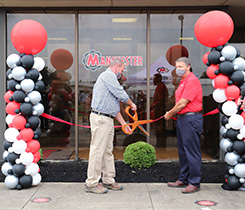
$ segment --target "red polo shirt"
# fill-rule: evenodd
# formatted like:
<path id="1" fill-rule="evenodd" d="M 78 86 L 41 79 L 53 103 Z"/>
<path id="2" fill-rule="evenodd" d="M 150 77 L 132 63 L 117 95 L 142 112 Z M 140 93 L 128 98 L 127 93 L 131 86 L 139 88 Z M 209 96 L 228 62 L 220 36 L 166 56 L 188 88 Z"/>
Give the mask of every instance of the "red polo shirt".
<path id="1" fill-rule="evenodd" d="M 189 100 L 189 103 L 177 114 L 182 114 L 188 112 L 195 112 L 202 111 L 202 97 L 203 99 L 202 93 L 202 89 L 201 84 L 198 78 L 191 72 L 185 79 L 181 79 L 180 83 L 175 93 L 176 104 L 181 98 L 183 98 Z"/>

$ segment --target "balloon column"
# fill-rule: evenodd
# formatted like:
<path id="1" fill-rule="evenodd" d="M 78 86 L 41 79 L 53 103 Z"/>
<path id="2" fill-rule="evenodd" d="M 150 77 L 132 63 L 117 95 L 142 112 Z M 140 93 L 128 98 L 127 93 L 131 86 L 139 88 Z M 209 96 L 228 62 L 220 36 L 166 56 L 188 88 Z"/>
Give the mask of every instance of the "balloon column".
<path id="1" fill-rule="evenodd" d="M 73 100 L 72 88 L 70 86 L 69 82 L 73 76 L 69 73 L 65 71 L 70 68 L 73 63 L 73 56 L 68 50 L 64 49 L 56 49 L 51 55 L 50 59 L 52 66 L 57 70 L 53 74 L 49 95 L 49 101 L 50 111 L 51 115 L 55 116 L 66 121 L 70 122 L 72 118 L 70 109 L 73 104 L 72 100 Z M 56 139 L 56 144 L 65 145 L 69 143 L 68 139 L 70 135 L 69 129 L 70 131 L 71 126 L 60 122 L 52 121 L 50 124 L 48 131 L 47 129 L 47 134 L 52 137 L 52 135 Z"/>
<path id="2" fill-rule="evenodd" d="M 237 48 L 227 43 L 233 34 L 234 26 L 233 22 L 230 16 L 224 12 L 220 11 L 212 11 L 204 14 L 196 22 L 194 30 L 197 40 L 202 44 L 208 47 L 211 47 L 211 51 L 203 55 L 203 62 L 208 66 L 206 72 L 207 76 L 212 80 L 212 84 L 215 89 L 212 94 L 215 101 L 219 103 L 219 110 L 222 115 L 220 132 L 223 138 L 220 142 L 220 147 L 225 153 L 225 161 L 227 165 L 227 171 L 225 175 L 225 183 L 223 186 L 224 189 L 237 190 L 242 186 L 244 186 L 245 180 L 245 124 L 244 126 L 245 118 L 245 113 L 238 104 L 238 99 L 245 96 L 245 62 Z"/>
<path id="3" fill-rule="evenodd" d="M 5 180 L 5 184 L 8 188 L 21 190 L 23 188 L 28 188 L 34 185 L 38 185 L 41 180 L 41 176 L 39 173 L 39 167 L 37 163 L 40 159 L 41 156 L 39 152 L 40 144 L 38 140 L 41 135 L 41 132 L 39 128 L 40 124 L 39 116 L 43 113 L 44 109 L 43 105 L 40 102 L 42 98 L 40 92 L 44 90 L 45 86 L 41 79 L 42 79 L 40 72 L 45 66 L 44 60 L 39 57 L 34 57 L 33 55 L 38 53 L 45 47 L 47 40 L 47 33 L 44 27 L 39 23 L 33 20 L 22 20 L 15 25 L 11 32 L 11 41 L 19 54 L 12 54 L 7 57 L 7 63 L 8 67 L 7 74 L 7 91 L 3 97 L 7 104 L 6 107 L 6 122 L 8 126 L 4 133 L 4 140 L 3 145 L 5 150 L 3 154 L 3 158 L 5 162 L 2 166 L 2 173 L 6 176 Z"/>

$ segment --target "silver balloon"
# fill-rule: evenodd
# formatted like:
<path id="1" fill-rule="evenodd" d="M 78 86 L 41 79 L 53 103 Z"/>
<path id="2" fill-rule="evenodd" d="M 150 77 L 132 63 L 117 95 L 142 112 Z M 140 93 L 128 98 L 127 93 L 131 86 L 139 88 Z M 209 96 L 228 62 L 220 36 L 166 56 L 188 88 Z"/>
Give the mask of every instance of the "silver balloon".
<path id="1" fill-rule="evenodd" d="M 33 115 L 38 115 L 39 116 L 43 114 L 44 110 L 44 106 L 40 103 L 39 103 L 33 106 Z"/>
<path id="2" fill-rule="evenodd" d="M 25 79 L 21 81 L 20 86 L 21 84 L 21 89 L 26 92 L 31 92 L 34 88 L 35 84 L 34 84 L 33 80 L 29 79 Z"/>
<path id="3" fill-rule="evenodd" d="M 240 178 L 239 181 L 241 183 L 245 183 L 245 178 Z"/>
<path id="4" fill-rule="evenodd" d="M 226 163 L 232 166 L 236 165 L 238 162 L 237 161 L 239 157 L 240 159 L 240 156 L 232 152 L 227 152 L 225 156 L 225 159 L 224 159 Z"/>
<path id="5" fill-rule="evenodd" d="M 19 181 L 17 177 L 13 175 L 8 175 L 5 179 L 5 181 L 4 181 L 7 188 L 13 189 L 17 187 L 15 186 L 17 186 Z"/>
<path id="6" fill-rule="evenodd" d="M 6 61 L 8 66 L 11 68 L 15 67 L 17 62 L 20 60 L 20 56 L 17 54 L 12 54 L 7 57 L 7 61 Z"/>
<path id="7" fill-rule="evenodd" d="M 227 148 L 231 147 L 233 144 L 229 139 L 223 138 L 220 142 L 220 147 L 223 151 L 227 152 Z"/>
<path id="8" fill-rule="evenodd" d="M 37 91 L 30 91 L 32 92 L 28 93 L 27 97 L 29 98 L 31 103 L 35 105 L 36 104 L 38 104 L 41 100 L 41 94 Z"/>
<path id="9" fill-rule="evenodd" d="M 26 74 L 26 70 L 22 67 L 20 66 L 16 66 L 18 67 L 13 68 L 12 72 L 12 76 L 15 80 L 20 81 L 24 79 Z"/>
<path id="10" fill-rule="evenodd" d="M 220 133 L 221 137 L 225 132 L 226 134 L 227 129 L 223 126 L 221 126 L 220 129 Z"/>
<path id="11" fill-rule="evenodd" d="M 9 153 L 6 149 L 3 153 L 3 159 L 5 159 L 8 155 Z"/>
<path id="12" fill-rule="evenodd" d="M 243 71 L 245 68 L 245 60 L 241 57 L 237 57 L 239 58 L 235 58 L 232 62 L 234 66 L 234 69 L 237 70 Z"/>
<path id="13" fill-rule="evenodd" d="M 8 163 L 10 162 L 6 162 L 2 165 L 1 169 L 2 173 L 6 176 L 10 175 L 8 174 L 8 170 L 11 170 L 12 168 L 12 164 Z"/>
<path id="14" fill-rule="evenodd" d="M 241 163 L 237 164 L 234 168 L 234 172 L 237 177 L 244 178 L 245 176 L 245 164 L 243 163 L 239 164 Z"/>
<path id="15" fill-rule="evenodd" d="M 230 45 L 228 45 L 224 47 L 221 52 L 222 56 L 225 57 L 226 60 L 233 61 L 231 60 L 235 59 L 237 53 L 236 48 Z"/>

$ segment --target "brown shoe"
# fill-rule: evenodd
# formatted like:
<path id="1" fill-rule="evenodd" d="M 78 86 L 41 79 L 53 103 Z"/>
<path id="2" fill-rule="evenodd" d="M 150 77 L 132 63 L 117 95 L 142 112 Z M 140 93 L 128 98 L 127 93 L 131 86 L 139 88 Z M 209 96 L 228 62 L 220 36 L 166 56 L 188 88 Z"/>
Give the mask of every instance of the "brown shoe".
<path id="1" fill-rule="evenodd" d="M 194 193 L 200 190 L 200 187 L 197 187 L 193 185 L 189 184 L 188 185 L 184 190 L 183 188 L 182 193 L 188 194 L 189 193 Z"/>
<path id="2" fill-rule="evenodd" d="M 118 184 L 119 183 L 115 182 L 112 184 L 108 184 L 102 183 L 102 186 L 108 189 L 115 190 L 123 190 L 123 186 Z"/>
<path id="3" fill-rule="evenodd" d="M 108 189 L 104 187 L 99 183 L 99 184 L 93 187 L 88 187 L 85 183 L 85 191 L 88 193 L 103 194 L 107 193 Z"/>
<path id="4" fill-rule="evenodd" d="M 169 182 L 167 183 L 169 187 L 172 187 L 181 188 L 188 186 L 179 180 L 175 181 L 177 182 Z"/>

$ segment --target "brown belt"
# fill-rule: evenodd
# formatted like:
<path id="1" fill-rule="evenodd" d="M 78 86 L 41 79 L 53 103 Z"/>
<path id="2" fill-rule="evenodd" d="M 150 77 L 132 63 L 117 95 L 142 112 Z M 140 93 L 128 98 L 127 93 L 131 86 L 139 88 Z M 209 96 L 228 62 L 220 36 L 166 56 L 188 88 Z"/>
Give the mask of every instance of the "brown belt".
<path id="1" fill-rule="evenodd" d="M 198 112 L 188 112 L 181 114 L 177 114 L 177 117 L 180 118 L 185 116 L 194 115 L 202 114 L 202 112 L 200 111 Z"/>

